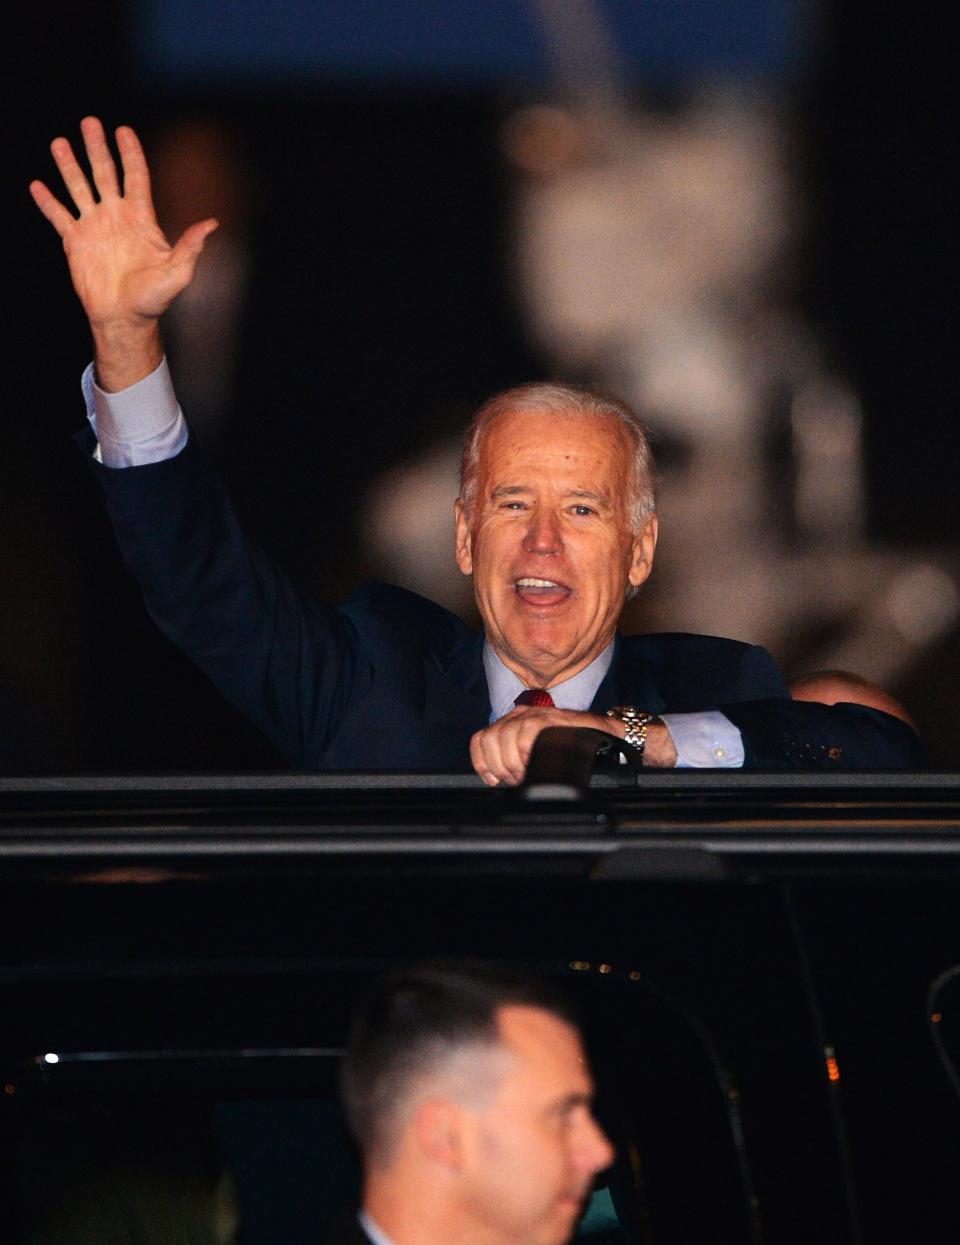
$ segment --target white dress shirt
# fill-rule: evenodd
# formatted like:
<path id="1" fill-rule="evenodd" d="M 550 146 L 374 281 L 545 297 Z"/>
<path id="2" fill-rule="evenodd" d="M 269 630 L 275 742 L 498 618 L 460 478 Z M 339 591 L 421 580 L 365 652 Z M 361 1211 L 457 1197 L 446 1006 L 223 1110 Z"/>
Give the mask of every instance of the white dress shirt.
<path id="1" fill-rule="evenodd" d="M 358 1214 L 358 1220 L 362 1229 L 370 1239 L 373 1245 L 394 1245 L 394 1243 L 370 1217 L 362 1208 Z"/>
<path id="2" fill-rule="evenodd" d="M 85 371 L 81 382 L 89 420 L 97 439 L 96 459 L 112 469 L 147 465 L 175 457 L 188 442 L 188 429 L 175 394 L 166 358 L 148 377 L 117 393 L 104 392 L 95 382 L 92 363 Z M 737 768 L 743 766 L 744 750 L 740 731 L 718 710 L 662 715 L 677 749 L 677 768 Z M 613 658 L 612 642 L 589 666 L 570 679 L 549 689 L 557 707 L 581 711 L 588 710 Z M 483 658 L 491 704 L 490 723 L 509 711 L 525 685 L 500 660 L 486 641 Z"/>

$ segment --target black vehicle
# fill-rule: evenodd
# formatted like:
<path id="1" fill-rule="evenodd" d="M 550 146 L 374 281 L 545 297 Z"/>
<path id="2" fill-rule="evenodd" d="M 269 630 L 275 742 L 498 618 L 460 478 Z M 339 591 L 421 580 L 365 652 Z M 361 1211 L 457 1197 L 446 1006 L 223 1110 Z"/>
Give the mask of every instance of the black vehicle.
<path id="1" fill-rule="evenodd" d="M 443 954 L 520 965 L 566 986 L 583 1013 L 598 1084 L 598 1116 L 618 1148 L 615 1166 L 600 1179 L 577 1238 L 592 1242 L 839 1242 L 940 1239 L 960 1227 L 960 1080 L 960 780 L 956 776 L 641 774 L 633 785 L 558 783 L 549 771 L 515 792 L 490 791 L 471 780 L 432 776 L 5 779 L 0 792 L 0 1117 L 1 1175 L 10 1241 L 233 1240 L 245 1245 L 306 1245 L 357 1200 L 358 1169 L 335 1105 L 336 1070 L 347 1017 L 360 990 L 389 965 Z"/>

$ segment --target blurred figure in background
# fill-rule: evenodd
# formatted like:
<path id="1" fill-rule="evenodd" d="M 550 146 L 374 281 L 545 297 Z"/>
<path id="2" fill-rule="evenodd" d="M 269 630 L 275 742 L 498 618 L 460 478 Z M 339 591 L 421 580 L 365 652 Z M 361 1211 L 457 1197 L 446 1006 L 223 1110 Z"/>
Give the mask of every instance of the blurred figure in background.
<path id="1" fill-rule="evenodd" d="M 45 1121 L 28 1141 L 23 1161 L 23 1244 L 30 1245 L 232 1245 L 237 1240 L 239 1214 L 233 1178 L 209 1132 L 209 1118 L 204 1108 L 161 1108 L 148 1099 L 129 1109 L 101 1106 L 81 1115 L 67 1112 Z"/>
<path id="2" fill-rule="evenodd" d="M 878 686 L 855 674 L 837 670 L 823 670 L 814 672 L 796 679 L 789 684 L 789 689 L 794 700 L 826 704 L 848 703 L 859 704 L 882 711 L 907 723 L 912 729 L 917 730 L 916 722 L 899 701 Z"/>

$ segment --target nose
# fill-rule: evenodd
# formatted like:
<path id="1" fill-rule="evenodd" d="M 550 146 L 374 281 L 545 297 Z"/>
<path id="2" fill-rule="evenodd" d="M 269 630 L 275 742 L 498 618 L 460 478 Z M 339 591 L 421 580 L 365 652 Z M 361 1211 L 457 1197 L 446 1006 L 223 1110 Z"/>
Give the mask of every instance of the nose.
<path id="1" fill-rule="evenodd" d="M 582 1168 L 591 1176 L 613 1164 L 615 1150 L 605 1133 L 591 1114 L 584 1122 L 578 1152 Z"/>
<path id="2" fill-rule="evenodd" d="M 524 552 L 548 556 L 562 552 L 563 542 L 557 517 L 548 510 L 537 509 L 532 511 L 523 542 Z"/>

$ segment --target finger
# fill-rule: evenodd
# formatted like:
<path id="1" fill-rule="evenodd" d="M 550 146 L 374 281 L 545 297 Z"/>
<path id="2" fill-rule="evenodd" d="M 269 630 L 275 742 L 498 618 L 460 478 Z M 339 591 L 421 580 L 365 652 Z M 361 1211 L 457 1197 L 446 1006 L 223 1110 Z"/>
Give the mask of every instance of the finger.
<path id="1" fill-rule="evenodd" d="M 510 768 L 504 757 L 503 744 L 507 733 L 498 722 L 492 727 L 479 732 L 474 738 L 476 742 L 477 760 L 475 768 L 489 785 L 497 785 L 501 783 L 515 786 L 520 777 Z"/>
<path id="2" fill-rule="evenodd" d="M 524 723 L 518 733 L 516 743 L 517 752 L 516 763 L 524 776 L 528 765 L 535 742 L 542 730 L 546 728 L 551 723 L 536 719 Z"/>
<path id="3" fill-rule="evenodd" d="M 471 738 L 470 749 L 471 762 L 476 772 L 487 786 L 497 786 L 500 780 L 489 768 L 483 749 L 481 738 L 485 732 L 479 731 Z"/>
<path id="4" fill-rule="evenodd" d="M 123 171 L 123 193 L 126 198 L 153 215 L 153 207 L 149 169 L 139 138 L 130 126 L 121 126 L 116 129 L 115 133 Z"/>
<path id="5" fill-rule="evenodd" d="M 95 206 L 95 201 L 86 176 L 77 161 L 70 143 L 66 138 L 58 137 L 51 144 L 51 152 L 64 182 L 77 209 L 82 213 Z"/>
<path id="6" fill-rule="evenodd" d="M 490 742 L 496 749 L 496 771 L 505 782 L 515 786 L 522 781 L 525 768 L 521 758 L 518 746 L 518 738 L 522 724 L 517 722 L 502 726 L 496 733 L 496 738 Z"/>
<path id="7" fill-rule="evenodd" d="M 81 130 L 95 185 L 100 197 L 116 197 L 119 193 L 115 164 L 108 147 L 102 124 L 97 117 L 85 117 L 81 123 Z"/>
<path id="8" fill-rule="evenodd" d="M 491 770 L 505 783 L 512 786 L 519 783 L 523 776 L 523 769 L 516 746 L 517 726 L 513 724 L 506 724 L 502 718 L 489 732 L 489 737 L 483 742 Z"/>
<path id="9" fill-rule="evenodd" d="M 34 201 L 44 216 L 56 230 L 60 237 L 64 237 L 67 232 L 76 222 L 75 218 L 69 211 L 50 191 L 43 182 L 36 180 L 30 183 L 29 190 Z"/>

